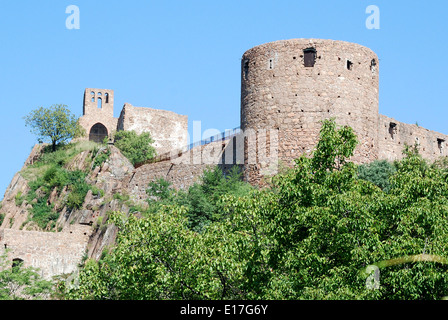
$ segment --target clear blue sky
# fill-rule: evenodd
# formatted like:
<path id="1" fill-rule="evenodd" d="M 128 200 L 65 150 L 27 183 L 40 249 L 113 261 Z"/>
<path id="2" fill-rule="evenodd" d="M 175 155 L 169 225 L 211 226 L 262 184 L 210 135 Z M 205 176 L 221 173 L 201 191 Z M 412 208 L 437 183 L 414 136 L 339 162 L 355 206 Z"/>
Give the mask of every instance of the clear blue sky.
<path id="1" fill-rule="evenodd" d="M 47 107 L 53 104 L 65 104 L 78 116 L 82 115 L 83 90 L 88 87 L 114 89 L 116 117 L 125 101 L 137 106 L 165 109 L 189 116 L 190 129 L 193 121 L 202 121 L 202 130 L 213 128 L 221 131 L 239 126 L 240 110 L 240 60 L 243 53 L 254 46 L 271 41 L 295 38 L 320 38 L 354 42 L 371 48 L 380 57 L 380 113 L 408 123 L 418 122 L 421 126 L 447 134 L 448 103 L 446 98 L 448 67 L 446 56 L 448 49 L 447 33 L 448 0 L 410 1 L 359 0 L 347 1 L 322 0 L 302 1 L 229 0 L 223 1 L 168 1 L 130 0 L 126 1 L 0 0 L 0 97 L 1 115 L 0 198 L 16 172 L 20 170 L 36 140 L 24 123 L 23 117 L 39 106 Z M 80 30 L 66 29 L 66 7 L 73 4 L 80 9 Z M 375 4 L 380 10 L 380 30 L 367 30 L 365 23 L 368 16 L 366 7 Z"/>

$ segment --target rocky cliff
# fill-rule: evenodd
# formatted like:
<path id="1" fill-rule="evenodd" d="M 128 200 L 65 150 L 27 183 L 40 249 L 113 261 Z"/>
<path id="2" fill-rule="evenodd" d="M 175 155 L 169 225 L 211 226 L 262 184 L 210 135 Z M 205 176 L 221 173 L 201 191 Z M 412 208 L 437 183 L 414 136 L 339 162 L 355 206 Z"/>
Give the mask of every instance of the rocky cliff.
<path id="1" fill-rule="evenodd" d="M 75 271 L 78 264 L 85 258 L 92 258 L 99 259 L 102 253 L 113 244 L 117 231 L 115 227 L 107 223 L 108 212 L 117 210 L 128 212 L 130 207 L 123 200 L 127 193 L 123 183 L 135 168 L 120 152 L 116 147 L 112 146 L 84 150 L 79 152 L 62 167 L 69 171 L 79 170 L 87 173 L 85 180 L 92 188 L 88 190 L 83 202 L 79 208 L 71 209 L 67 204 L 67 199 L 70 193 L 70 185 L 61 188 L 54 187 L 46 198 L 47 204 L 58 216 L 56 222 L 42 229 L 31 219 L 33 205 L 37 204 L 43 192 L 41 187 L 35 193 L 37 197 L 30 201 L 31 183 L 36 174 L 32 170 L 40 171 L 32 166 L 38 162 L 43 152 L 44 145 L 36 145 L 31 152 L 22 169 L 13 178 L 5 193 L 0 212 L 2 221 L 0 227 L 0 251 L 9 249 L 9 258 L 23 260 L 25 266 L 31 266 L 39 268 L 43 276 L 48 278 L 52 276 Z M 99 165 L 95 166 L 97 157 L 107 153 L 107 159 Z"/>
<path id="2" fill-rule="evenodd" d="M 217 141 L 205 146 L 198 146 L 173 159 L 168 158 L 156 163 L 149 163 L 135 168 L 119 149 L 112 145 L 103 146 L 92 142 L 81 141 L 72 144 L 58 156 L 45 150 L 45 145 L 36 145 L 32 150 L 22 169 L 15 175 L 5 193 L 0 212 L 0 250 L 9 249 L 9 259 L 21 259 L 25 265 L 39 268 L 45 277 L 72 273 L 82 261 L 88 258 L 100 259 L 103 253 L 113 245 L 117 234 L 117 228 L 107 222 L 110 211 L 134 212 L 138 214 L 138 208 L 146 205 L 146 190 L 149 182 L 162 178 L 166 179 L 177 189 L 186 189 L 199 179 L 205 169 L 221 163 L 229 141 Z M 83 192 L 76 191 L 77 185 L 81 185 Z M 224 168 L 233 165 L 220 165 Z"/>

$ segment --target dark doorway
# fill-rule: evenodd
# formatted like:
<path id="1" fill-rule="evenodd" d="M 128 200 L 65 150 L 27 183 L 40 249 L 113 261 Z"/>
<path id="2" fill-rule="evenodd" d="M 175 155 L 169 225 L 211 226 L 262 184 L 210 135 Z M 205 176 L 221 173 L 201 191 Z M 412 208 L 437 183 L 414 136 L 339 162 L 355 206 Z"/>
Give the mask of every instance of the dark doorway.
<path id="1" fill-rule="evenodd" d="M 316 59 L 316 54 L 317 52 L 315 48 L 308 48 L 303 51 L 304 53 L 304 63 L 305 67 L 314 67 Z"/>
<path id="2" fill-rule="evenodd" d="M 91 128 L 89 136 L 89 140 L 92 141 L 99 143 L 102 143 L 104 139 L 108 136 L 108 132 L 106 127 L 102 124 L 101 123 L 97 123 Z"/>

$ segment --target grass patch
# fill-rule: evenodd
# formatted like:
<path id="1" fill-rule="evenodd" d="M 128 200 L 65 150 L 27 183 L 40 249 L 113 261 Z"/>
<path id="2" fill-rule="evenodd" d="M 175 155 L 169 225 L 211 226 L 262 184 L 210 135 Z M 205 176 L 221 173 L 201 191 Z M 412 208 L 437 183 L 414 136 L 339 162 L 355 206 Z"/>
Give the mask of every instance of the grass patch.
<path id="1" fill-rule="evenodd" d="M 17 207 L 19 207 L 23 204 L 24 198 L 21 191 L 20 191 L 16 194 L 15 199 L 15 203 Z"/>
<path id="2" fill-rule="evenodd" d="M 33 204 L 32 212 L 32 216 L 28 218 L 28 222 L 32 221 L 36 223 L 41 229 L 45 229 L 48 227 L 51 229 L 55 227 L 56 221 L 59 217 L 59 213 L 54 211 L 54 205 L 47 205 L 48 197 L 42 197 L 37 200 L 37 203 Z"/>

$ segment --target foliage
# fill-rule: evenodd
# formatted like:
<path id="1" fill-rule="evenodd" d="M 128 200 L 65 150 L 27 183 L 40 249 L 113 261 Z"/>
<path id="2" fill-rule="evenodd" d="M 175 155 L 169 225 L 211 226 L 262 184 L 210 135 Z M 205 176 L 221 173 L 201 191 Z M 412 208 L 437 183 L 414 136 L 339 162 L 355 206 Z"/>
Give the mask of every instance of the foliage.
<path id="1" fill-rule="evenodd" d="M 31 132 L 37 136 L 39 141 L 50 140 L 52 147 L 52 151 L 56 151 L 57 144 L 67 141 L 82 134 L 78 121 L 66 106 L 58 104 L 59 105 L 53 105 L 48 108 L 41 107 L 32 111 L 25 117 L 24 117 L 26 125 L 31 128 Z"/>
<path id="2" fill-rule="evenodd" d="M 303 156 L 296 160 L 295 167 L 275 177 L 272 188 L 250 189 L 243 193 L 234 192 L 238 184 L 229 187 L 209 171 L 201 182 L 186 193 L 173 193 L 144 217 L 129 216 L 116 212 L 109 218 L 119 229 L 116 247 L 100 262 L 88 261 L 80 273 L 79 285 L 65 292 L 68 299 L 381 299 L 419 300 L 440 299 L 448 295 L 448 172 L 436 166 L 430 165 L 413 149 L 406 149 L 405 158 L 395 163 L 396 170 L 390 177 L 390 188 L 387 193 L 371 182 L 358 178 L 358 168 L 348 160 L 353 153 L 357 139 L 349 127 L 338 128 L 331 119 L 323 122 L 320 140 L 312 157 Z M 373 265 L 380 269 L 379 289 L 367 286 L 370 274 L 365 272 Z M 202 216 L 207 221 L 206 228 L 195 228 L 194 220 L 199 227 Z M 199 202 L 193 201 L 198 193 Z"/>
<path id="3" fill-rule="evenodd" d="M 7 260 L 6 252 L 0 256 L 0 300 L 21 300 L 42 299 L 52 292 L 52 283 L 41 278 L 37 272 L 39 270 L 29 267 L 26 268 L 20 265 L 11 267 L 11 262 Z"/>
<path id="4" fill-rule="evenodd" d="M 150 183 L 147 190 L 149 207 L 148 212 L 156 212 L 161 206 L 169 204 L 176 204 L 179 206 L 183 206 L 187 209 L 186 213 L 189 228 L 195 231 L 200 232 L 208 225 L 212 222 L 222 220 L 223 216 L 223 204 L 220 200 L 223 195 L 230 194 L 237 196 L 241 196 L 248 193 L 251 188 L 251 186 L 241 180 L 241 173 L 238 167 L 234 167 L 226 174 L 217 166 L 204 170 L 199 182 L 195 183 L 189 188 L 187 192 L 181 191 L 175 192 L 171 187 L 171 183 L 163 179 L 159 179 Z"/>
<path id="5" fill-rule="evenodd" d="M 139 135 L 134 131 L 118 131 L 115 135 L 115 145 L 129 160 L 133 165 L 143 162 L 156 156 L 156 152 L 151 144 L 154 142 L 149 132 L 145 132 Z"/>
<path id="6" fill-rule="evenodd" d="M 371 163 L 360 165 L 358 168 L 358 177 L 364 180 L 369 181 L 376 185 L 386 192 L 389 190 L 390 186 L 389 177 L 395 172 L 395 168 L 393 164 L 385 160 L 377 160 Z"/>
<path id="7" fill-rule="evenodd" d="M 54 210 L 54 205 L 48 203 L 49 197 L 52 191 L 56 190 L 58 194 L 65 188 L 68 193 L 65 204 L 69 210 L 77 209 L 81 208 L 87 193 L 89 189 L 97 194 L 101 194 L 101 190 L 90 185 L 85 180 L 86 172 L 79 170 L 70 170 L 66 169 L 66 165 L 78 154 L 83 151 L 92 151 L 96 145 L 89 143 L 74 143 L 76 144 L 60 145 L 55 152 L 45 149 L 37 161 L 23 172 L 23 175 L 29 179 L 28 184 L 30 189 L 27 195 L 21 195 L 19 199 L 15 200 L 19 202 L 24 199 L 32 206 L 30 210 L 30 215 L 27 222 L 35 222 L 42 229 L 52 229 L 59 217 L 59 213 Z"/>
<path id="8" fill-rule="evenodd" d="M 148 200 L 149 202 L 158 201 L 163 201 L 171 199 L 173 195 L 173 189 L 171 189 L 171 183 L 166 180 L 162 178 L 159 178 L 158 180 L 152 181 L 148 184 L 148 188 L 146 191 L 147 195 L 149 196 Z"/>
<path id="9" fill-rule="evenodd" d="M 248 193 L 251 188 L 249 184 L 241 181 L 241 173 L 238 167 L 233 167 L 225 176 L 219 167 L 216 166 L 210 169 L 206 169 L 203 174 L 199 183 L 196 183 L 189 188 L 188 193 L 183 196 L 178 196 L 178 204 L 186 206 L 187 210 L 188 224 L 191 229 L 200 232 L 211 223 L 224 219 L 224 204 L 221 200 L 222 196 L 227 195 L 241 196 Z"/>

